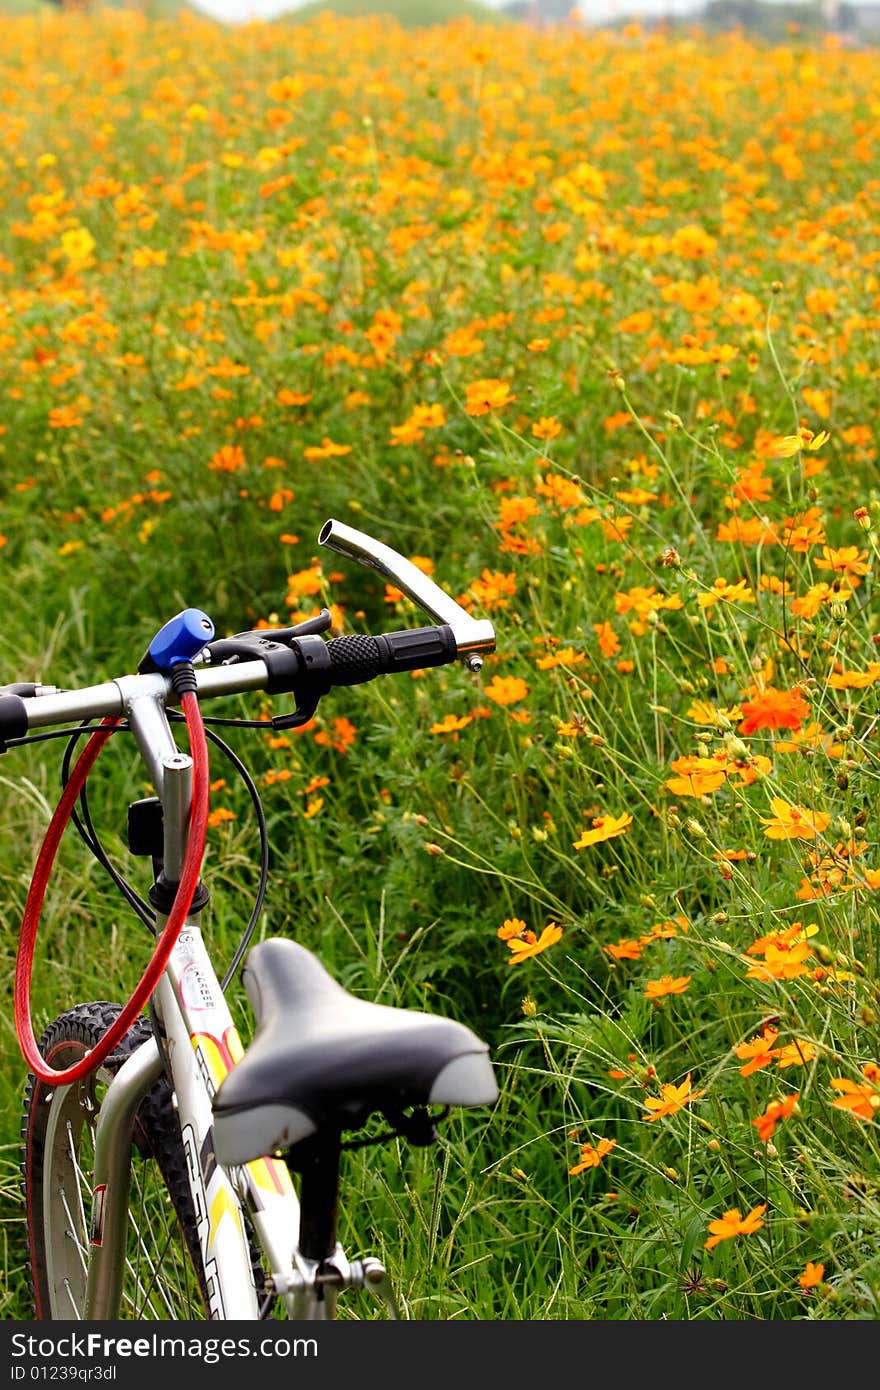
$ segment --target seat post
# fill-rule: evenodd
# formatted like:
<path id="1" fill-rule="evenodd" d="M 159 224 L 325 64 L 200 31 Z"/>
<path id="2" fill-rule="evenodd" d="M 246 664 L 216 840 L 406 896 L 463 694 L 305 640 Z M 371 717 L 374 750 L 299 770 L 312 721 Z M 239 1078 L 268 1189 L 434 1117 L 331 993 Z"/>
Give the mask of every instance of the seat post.
<path id="1" fill-rule="evenodd" d="M 341 1137 L 337 1130 L 329 1130 L 314 1135 L 296 1146 L 296 1168 L 300 1170 L 302 1177 L 300 1197 L 300 1228 L 299 1249 L 302 1257 L 319 1263 L 335 1254 L 337 1242 L 339 1174 L 341 1149 Z"/>

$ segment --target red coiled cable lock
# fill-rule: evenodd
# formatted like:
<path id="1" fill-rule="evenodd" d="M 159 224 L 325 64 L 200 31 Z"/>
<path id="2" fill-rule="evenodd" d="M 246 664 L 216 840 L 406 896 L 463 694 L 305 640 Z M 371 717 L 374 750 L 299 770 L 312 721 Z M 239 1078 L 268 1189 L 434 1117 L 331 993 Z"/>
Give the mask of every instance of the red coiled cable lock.
<path id="1" fill-rule="evenodd" d="M 75 765 L 53 815 L 36 863 L 23 916 L 14 981 L 14 1008 L 16 1028 L 22 1053 L 35 1076 L 46 1084 L 62 1085 L 77 1082 L 97 1069 L 118 1044 L 142 1010 L 160 980 L 187 917 L 199 880 L 207 829 L 209 798 L 209 770 L 208 749 L 197 694 L 187 690 L 181 696 L 193 765 L 193 787 L 188 839 L 179 884 L 166 924 L 158 938 L 151 958 L 131 997 L 99 1043 L 75 1064 L 59 1072 L 47 1066 L 39 1050 L 32 1028 L 30 990 L 35 941 L 47 884 L 63 833 L 87 777 L 120 717 L 105 719 L 93 733 Z"/>

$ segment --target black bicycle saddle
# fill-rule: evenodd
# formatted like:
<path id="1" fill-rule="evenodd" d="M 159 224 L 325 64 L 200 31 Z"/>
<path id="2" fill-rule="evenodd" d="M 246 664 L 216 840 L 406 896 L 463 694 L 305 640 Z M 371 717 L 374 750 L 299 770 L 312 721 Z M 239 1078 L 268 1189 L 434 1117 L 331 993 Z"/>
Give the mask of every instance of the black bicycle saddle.
<path id="1" fill-rule="evenodd" d="M 439 1016 L 376 1004 L 355 997 L 338 984 L 311 952 L 289 939 L 271 938 L 254 947 L 247 957 L 242 977 L 256 1020 L 255 1038 L 214 1095 L 214 1151 L 221 1164 L 236 1165 L 287 1149 L 323 1129 L 359 1129 L 373 1112 L 401 1111 L 414 1106 L 491 1104 L 499 1094 L 487 1046 L 463 1024 Z"/>

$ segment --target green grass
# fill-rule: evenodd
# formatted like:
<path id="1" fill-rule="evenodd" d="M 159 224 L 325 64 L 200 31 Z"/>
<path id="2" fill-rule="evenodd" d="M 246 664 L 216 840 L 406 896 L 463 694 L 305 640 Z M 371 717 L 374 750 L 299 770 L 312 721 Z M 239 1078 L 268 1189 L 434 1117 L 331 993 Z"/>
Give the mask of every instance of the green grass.
<path id="1" fill-rule="evenodd" d="M 0 463 L 4 678 L 85 686 L 132 671 L 157 628 L 184 605 L 206 609 L 222 634 L 332 608 L 335 632 L 388 631 L 425 620 L 375 573 L 321 550 L 316 537 L 329 516 L 363 529 L 427 566 L 450 594 L 496 625 L 499 646 L 478 678 L 459 665 L 332 693 L 310 728 L 271 742 L 261 730 L 226 733 L 259 782 L 273 844 L 270 889 L 258 932 L 298 938 L 356 995 L 459 1017 L 490 1043 L 502 1090 L 496 1107 L 451 1116 L 438 1149 L 388 1148 L 349 1155 L 342 1215 L 345 1248 L 384 1256 L 410 1314 L 432 1319 L 874 1320 L 878 1304 L 878 813 L 876 564 L 878 551 L 876 66 L 869 53 L 745 40 L 505 28 L 460 17 L 441 25 L 336 16 L 231 30 L 191 15 L 158 21 L 128 11 L 75 17 L 48 10 L 0 30 L 0 183 Z M 2 760 L 0 951 L 5 959 L 0 1142 L 5 1318 L 30 1317 L 16 1161 L 24 1069 L 13 1028 L 11 983 L 30 872 L 61 785 L 62 744 L 13 749 Z M 127 997 L 151 944 L 75 836 L 68 835 L 47 893 L 33 989 L 36 1029 L 79 1000 Z M 206 874 L 213 892 L 205 923 L 220 964 L 229 959 L 251 906 L 257 836 L 249 798 L 216 750 Z M 131 744 L 113 739 L 88 784 L 91 810 L 112 858 L 145 890 L 148 873 L 125 849 L 125 806 L 150 791 Z M 213 713 L 286 714 L 291 699 L 250 697 Z"/>

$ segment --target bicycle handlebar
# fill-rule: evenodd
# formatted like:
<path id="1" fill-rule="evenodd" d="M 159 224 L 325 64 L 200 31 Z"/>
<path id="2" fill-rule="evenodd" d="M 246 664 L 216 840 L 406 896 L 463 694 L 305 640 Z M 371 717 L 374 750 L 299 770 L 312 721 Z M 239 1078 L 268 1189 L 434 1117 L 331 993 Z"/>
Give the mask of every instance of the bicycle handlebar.
<path id="1" fill-rule="evenodd" d="M 328 520 L 318 541 L 381 572 L 441 622 L 437 625 L 374 635 L 345 635 L 326 641 L 318 632 L 329 624 L 329 611 L 294 628 L 256 630 L 208 642 L 201 652 L 193 653 L 198 700 L 259 689 L 271 694 L 291 693 L 296 697 L 296 713 L 273 721 L 279 728 L 300 724 L 312 716 L 320 698 L 333 687 L 361 684 L 381 675 L 442 665 L 462 659 L 472 672 L 481 669 L 483 652 L 495 650 L 495 633 L 492 623 L 474 618 L 433 581 L 395 551 L 362 532 Z M 169 705 L 179 703 L 170 676 L 145 660 L 136 673 L 78 690 L 63 690 L 53 686 L 9 686 L 0 688 L 0 753 L 34 729 L 93 719 L 122 717 L 132 700 L 147 696 Z M 212 621 L 203 614 L 205 632 L 213 633 Z M 198 615 L 200 610 L 184 610 L 187 615 Z M 173 627 L 173 618 L 160 632 Z"/>
<path id="2" fill-rule="evenodd" d="M 495 649 L 492 623 L 478 621 L 401 555 L 364 534 L 328 521 L 318 540 L 384 573 L 439 621 L 439 625 L 372 636 L 343 636 L 327 641 L 320 634 L 330 624 L 329 610 L 293 628 L 257 630 L 214 642 L 214 622 L 199 609 L 184 609 L 158 631 L 135 673 L 83 689 L 67 691 L 29 683 L 0 687 L 0 752 L 36 728 L 100 719 L 67 782 L 38 857 L 25 908 L 15 972 L 14 1001 L 17 1034 L 24 1055 L 35 1076 L 48 1085 L 69 1085 L 93 1071 L 108 1055 L 153 993 L 191 910 L 198 883 L 208 817 L 208 758 L 200 702 L 203 698 L 255 689 L 295 695 L 295 713 L 271 721 L 276 728 L 300 726 L 310 719 L 321 697 L 334 686 L 360 684 L 383 674 L 445 664 L 461 658 L 472 671 L 483 665 L 480 652 Z M 171 768 L 182 763 L 164 714 L 164 706 L 181 704 L 190 738 L 192 781 L 187 830 L 170 815 L 165 826 L 165 850 L 184 830 L 185 854 L 165 921 L 148 965 L 129 1001 L 96 1047 L 69 1067 L 57 1072 L 41 1055 L 32 1027 L 30 989 L 35 939 L 48 878 L 65 827 L 97 755 L 115 726 L 126 714 L 158 788 Z M 171 795 L 170 806 L 181 812 L 182 804 Z"/>
<path id="3" fill-rule="evenodd" d="M 458 658 L 458 649 L 447 625 L 376 635 L 349 635 L 326 641 L 318 636 L 294 639 L 288 646 L 265 641 L 263 656 L 259 656 L 260 642 L 254 640 L 254 658 L 227 664 L 222 662 L 224 639 L 215 644 L 221 663 L 194 666 L 199 700 L 263 689 L 272 694 L 295 693 L 298 706 L 315 703 L 334 686 L 349 686 L 367 682 L 380 675 L 451 663 Z M 179 703 L 169 676 L 159 672 L 145 672 L 74 690 L 51 689 L 51 693 L 26 697 L 11 692 L 0 694 L 0 748 L 38 728 L 124 715 L 129 701 L 140 696 L 158 698 L 168 705 Z M 245 642 L 228 639 L 239 653 Z"/>

